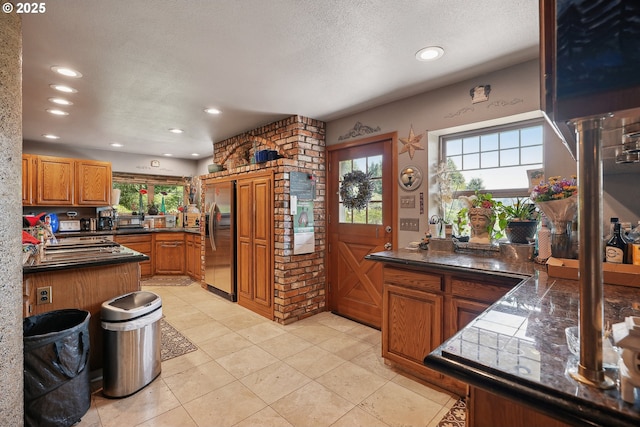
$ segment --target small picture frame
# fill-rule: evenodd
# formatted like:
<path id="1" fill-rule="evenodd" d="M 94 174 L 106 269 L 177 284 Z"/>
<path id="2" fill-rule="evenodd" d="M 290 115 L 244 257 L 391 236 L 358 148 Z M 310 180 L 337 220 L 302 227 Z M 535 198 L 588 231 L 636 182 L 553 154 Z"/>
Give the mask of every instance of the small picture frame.
<path id="1" fill-rule="evenodd" d="M 537 168 L 539 169 L 535 169 L 527 170 L 527 174 L 529 185 L 529 191 L 532 191 L 534 187 L 545 181 L 545 177 L 544 170 L 543 168 Z"/>

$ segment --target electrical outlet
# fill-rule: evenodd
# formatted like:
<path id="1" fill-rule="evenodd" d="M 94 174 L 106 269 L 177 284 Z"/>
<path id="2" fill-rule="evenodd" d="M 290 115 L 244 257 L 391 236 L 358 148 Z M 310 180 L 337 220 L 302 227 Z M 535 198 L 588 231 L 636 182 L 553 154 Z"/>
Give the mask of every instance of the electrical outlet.
<path id="1" fill-rule="evenodd" d="M 413 218 L 401 218 L 400 221 L 400 230 L 403 231 L 419 231 L 419 219 Z"/>
<path id="2" fill-rule="evenodd" d="M 36 297 L 36 303 L 37 305 L 44 304 L 51 304 L 52 302 L 52 286 L 47 286 L 49 287 L 45 287 L 37 288 Z"/>

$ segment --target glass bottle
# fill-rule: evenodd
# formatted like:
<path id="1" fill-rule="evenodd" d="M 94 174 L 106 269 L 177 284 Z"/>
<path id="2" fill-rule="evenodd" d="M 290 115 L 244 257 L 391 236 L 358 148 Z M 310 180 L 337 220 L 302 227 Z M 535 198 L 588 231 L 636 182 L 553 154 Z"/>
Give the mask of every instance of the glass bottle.
<path id="1" fill-rule="evenodd" d="M 605 250 L 606 256 L 606 262 L 615 263 L 624 263 L 627 259 L 628 246 L 626 239 L 622 236 L 621 231 L 621 227 L 620 223 L 616 223 L 614 226 L 613 236 L 607 241 Z"/>

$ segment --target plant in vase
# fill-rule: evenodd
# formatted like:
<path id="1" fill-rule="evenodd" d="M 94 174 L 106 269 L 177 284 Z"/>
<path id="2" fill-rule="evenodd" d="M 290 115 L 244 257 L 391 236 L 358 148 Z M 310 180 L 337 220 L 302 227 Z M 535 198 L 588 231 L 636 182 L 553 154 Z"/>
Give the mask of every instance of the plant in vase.
<path id="1" fill-rule="evenodd" d="M 470 243 L 490 244 L 492 241 L 500 239 L 504 236 L 503 231 L 506 225 L 506 214 L 502 208 L 502 203 L 494 199 L 491 193 L 479 193 L 477 190 L 475 194 L 469 197 L 464 196 L 458 197 L 466 206 L 459 211 L 457 217 L 458 227 L 466 228 L 467 223 L 470 227 L 471 233 L 469 240 Z"/>
<path id="2" fill-rule="evenodd" d="M 512 243 L 516 243 L 527 244 L 534 240 L 537 228 L 539 213 L 536 211 L 535 206 L 529 198 L 516 198 L 516 203 L 512 205 L 502 205 L 502 209 L 506 216 L 506 225 L 505 232 L 508 240 Z"/>
<path id="3" fill-rule="evenodd" d="M 572 223 L 577 211 L 577 183 L 574 175 L 569 179 L 557 176 L 555 177 L 550 177 L 548 181 L 542 182 L 533 188 L 531 198 L 549 221 L 551 228 L 551 252 L 553 257 L 562 258 L 574 258 L 571 242 L 571 237 Z"/>

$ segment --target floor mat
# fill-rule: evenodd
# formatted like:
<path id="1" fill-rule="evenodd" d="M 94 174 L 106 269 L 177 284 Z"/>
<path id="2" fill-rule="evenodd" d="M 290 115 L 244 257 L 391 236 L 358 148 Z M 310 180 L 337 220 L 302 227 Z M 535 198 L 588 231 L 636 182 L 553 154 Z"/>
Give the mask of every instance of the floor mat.
<path id="1" fill-rule="evenodd" d="M 161 337 L 161 360 L 164 361 L 180 356 L 193 351 L 197 350 L 197 346 L 192 343 L 164 319 L 160 319 Z"/>
<path id="2" fill-rule="evenodd" d="M 463 399 L 459 399 L 449 411 L 442 419 L 439 423 L 438 427 L 466 427 L 466 404 Z"/>
<path id="3" fill-rule="evenodd" d="M 199 283 L 188 276 L 153 276 L 146 279 L 140 279 L 140 284 L 143 286 L 186 286 L 190 285 L 194 283 Z"/>

